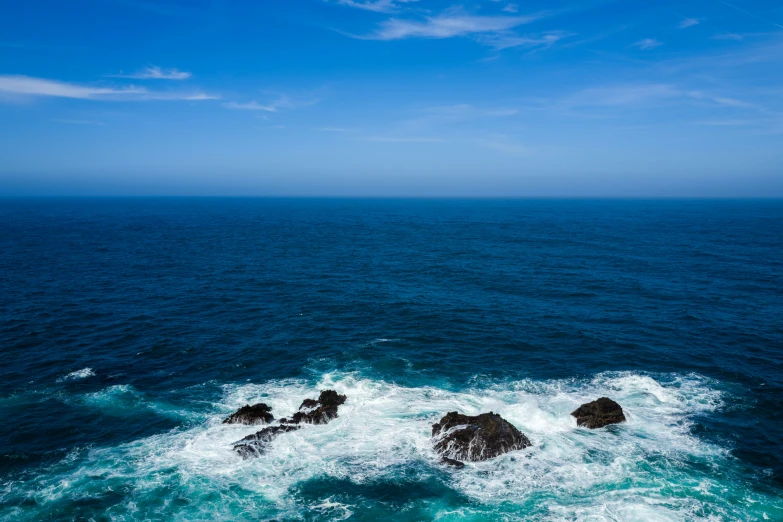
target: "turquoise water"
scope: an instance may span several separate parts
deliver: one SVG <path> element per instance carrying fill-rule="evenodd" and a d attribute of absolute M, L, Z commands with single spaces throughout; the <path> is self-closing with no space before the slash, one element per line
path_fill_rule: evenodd
<path fill-rule="evenodd" d="M 781 293 L 783 205 L 775 202 L 381 201 L 212 200 L 8 201 L 0 212 L 2 285 L 0 335 L 5 372 L 0 403 L 7 430 L 0 437 L 0 517 L 4 520 L 687 520 L 783 520 L 780 399 L 783 382 Z M 496 411 L 530 437 L 532 447 L 458 469 L 441 466 L 429 438 L 432 423 L 454 409 L 467 414 Z M 260 458 L 243 460 L 231 451 L 232 444 L 258 428 L 220 423 L 244 403 L 266 402 L 278 419 L 295 412 L 302 400 L 328 387 L 349 396 L 335 421 L 281 435 Z M 602 395 L 621 403 L 628 422 L 600 430 L 577 428 L 571 410 Z"/>

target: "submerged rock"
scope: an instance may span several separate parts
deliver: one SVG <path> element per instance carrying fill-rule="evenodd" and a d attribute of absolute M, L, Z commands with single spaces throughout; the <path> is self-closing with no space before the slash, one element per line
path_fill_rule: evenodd
<path fill-rule="evenodd" d="M 592 402 L 584 404 L 570 414 L 577 418 L 577 425 L 593 429 L 603 427 L 607 425 L 619 423 L 627 421 L 620 405 L 614 401 L 606 397 L 602 397 Z"/>
<path fill-rule="evenodd" d="M 263 403 L 259 403 L 252 406 L 248 405 L 241 407 L 238 411 L 226 418 L 223 422 L 225 424 L 244 424 L 248 425 L 263 424 L 267 424 L 273 421 L 274 417 L 271 412 L 271 407 Z"/>
<path fill-rule="evenodd" d="M 435 443 L 435 450 L 450 461 L 460 462 L 460 460 L 475 461 L 487 460 L 507 452 L 522 449 L 531 445 L 530 440 L 515 427 L 500 416 L 492 412 L 481 414 L 477 416 L 467 416 L 451 411 L 432 427 L 432 437 L 438 437 Z"/>
<path fill-rule="evenodd" d="M 245 459 L 257 456 L 264 452 L 267 444 L 279 435 L 283 433 L 294 431 L 300 429 L 300 426 L 282 425 L 278 425 L 265 428 L 255 433 L 245 437 L 235 444 L 233 449 Z"/>
<path fill-rule="evenodd" d="M 325 390 L 320 393 L 319 399 L 305 399 L 300 406 L 299 411 L 294 414 L 290 419 L 286 418 L 280 420 L 281 423 L 297 424 L 301 423 L 318 424 L 325 424 L 338 416 L 338 407 L 346 402 L 347 396 L 338 394 L 335 390 Z"/>

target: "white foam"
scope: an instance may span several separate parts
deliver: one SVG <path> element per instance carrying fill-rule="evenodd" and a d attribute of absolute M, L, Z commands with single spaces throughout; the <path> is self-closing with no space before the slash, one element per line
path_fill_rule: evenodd
<path fill-rule="evenodd" d="M 89 494 L 88 484 L 99 489 L 113 480 L 133 485 L 135 503 L 122 506 L 126 513 L 140 508 L 138 500 L 164 489 L 215 497 L 182 517 L 221 516 L 238 505 L 258 515 L 301 518 L 303 511 L 317 512 L 330 519 L 347 518 L 357 509 L 328 496 L 308 505 L 292 493 L 298 486 L 312 479 L 348 480 L 358 485 L 396 479 L 402 467 L 415 467 L 417 481 L 438 480 L 489 509 L 518 509 L 537 520 L 679 520 L 700 518 L 698 514 L 708 512 L 731 518 L 744 518 L 742 508 L 724 499 L 727 485 L 708 473 L 695 471 L 700 466 L 732 466 L 727 450 L 695 438 L 689 430 L 692 416 L 719 408 L 722 396 L 705 379 L 695 375 L 675 376 L 660 382 L 648 376 L 626 373 L 602 374 L 589 381 L 541 381 L 523 380 L 454 392 L 432 387 L 405 387 L 352 374 L 326 373 L 316 385 L 299 380 L 279 380 L 260 384 L 226 385 L 224 397 L 208 421 L 194 428 L 157 435 L 117 447 L 91 449 L 76 464 L 66 464 L 58 475 L 43 477 L 36 498 L 45 504 L 68 495 Z M 430 437 L 431 425 L 449 410 L 473 415 L 491 410 L 502 415 L 530 438 L 534 446 L 457 470 L 439 465 Z M 226 414 L 247 403 L 266 402 L 278 418 L 294 413 L 302 400 L 330 387 L 349 397 L 332 422 L 280 435 L 259 458 L 243 460 L 231 450 L 232 444 L 258 427 L 221 424 Z M 579 429 L 570 413 L 583 402 L 607 395 L 622 404 L 628 420 L 625 424 L 602 430 Z M 760 514 L 771 505 L 770 500 L 743 490 L 744 499 L 755 502 Z M 175 517 L 163 506 L 140 513 L 146 517 Z M 444 510 L 438 516 L 459 519 L 458 512 Z M 105 394 L 130 393 L 110 388 Z"/>
<path fill-rule="evenodd" d="M 62 382 L 68 380 L 72 380 L 88 378 L 96 375 L 94 371 L 88 367 L 77 371 L 72 372 L 64 376 L 57 379 L 58 382 Z"/>

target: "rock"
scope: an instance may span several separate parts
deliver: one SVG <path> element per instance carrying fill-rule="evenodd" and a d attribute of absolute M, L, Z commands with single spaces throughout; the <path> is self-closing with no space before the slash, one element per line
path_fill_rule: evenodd
<path fill-rule="evenodd" d="M 457 468 L 462 468 L 464 467 L 464 463 L 460 461 L 446 457 L 441 458 L 441 463 L 444 464 L 456 467 Z"/>
<path fill-rule="evenodd" d="M 245 459 L 257 456 L 264 452 L 269 442 L 281 434 L 300 429 L 299 423 L 320 424 L 325 424 L 338 416 L 338 407 L 346 402 L 347 397 L 332 390 L 326 390 L 321 392 L 318 399 L 305 399 L 300 406 L 299 410 L 290 419 L 286 418 L 280 420 L 281 425 L 271 426 L 263 429 L 242 439 L 235 444 L 233 449 Z M 263 404 L 258 404 L 254 406 L 246 406 L 224 421 L 224 423 L 235 422 L 242 422 L 242 420 L 231 420 L 235 417 L 242 419 L 240 415 L 259 407 L 266 408 L 265 412 L 269 415 L 269 421 L 273 420 L 269 408 Z"/>
<path fill-rule="evenodd" d="M 510 451 L 519 450 L 531 445 L 530 440 L 515 427 L 500 416 L 492 412 L 481 414 L 477 416 L 467 416 L 451 411 L 432 427 L 432 437 L 438 437 L 435 443 L 435 450 L 444 457 L 453 460 L 481 461 L 489 459 Z"/>
<path fill-rule="evenodd" d="M 281 419 L 280 423 L 297 424 L 301 423 L 318 424 L 325 424 L 338 416 L 338 407 L 346 402 L 347 396 L 339 394 L 333 390 L 323 390 L 317 400 L 311 399 L 305 399 L 300 406 L 300 411 L 296 412 L 290 419 L 287 418 Z"/>
<path fill-rule="evenodd" d="M 620 405 L 614 401 L 606 397 L 602 397 L 592 402 L 584 404 L 570 414 L 577 418 L 577 425 L 593 429 L 603 427 L 612 424 L 620 423 L 626 421 L 623 411 Z"/>
<path fill-rule="evenodd" d="M 304 408 L 313 408 L 318 406 L 319 404 L 319 400 L 313 399 L 305 399 L 302 403 L 299 408 L 300 410 Z"/>
<path fill-rule="evenodd" d="M 279 435 L 283 433 L 294 431 L 300 429 L 300 426 L 280 425 L 265 428 L 240 440 L 239 443 L 235 444 L 233 449 L 245 459 L 257 456 L 264 452 L 267 444 Z"/>
<path fill-rule="evenodd" d="M 267 424 L 273 421 L 274 417 L 271 412 L 271 408 L 267 405 L 263 403 L 259 403 L 252 406 L 248 405 L 241 407 L 238 411 L 231 415 L 222 422 L 225 424 L 244 424 L 248 425 Z"/>

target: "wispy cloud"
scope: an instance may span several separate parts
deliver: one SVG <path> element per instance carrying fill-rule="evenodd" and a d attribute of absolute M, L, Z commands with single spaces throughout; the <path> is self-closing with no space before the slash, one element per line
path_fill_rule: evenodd
<path fill-rule="evenodd" d="M 135 79 L 150 79 L 173 80 L 186 80 L 192 76 L 191 72 L 180 71 L 175 68 L 166 69 L 156 66 L 149 66 L 135 73 L 127 74 L 121 73 L 113 75 L 109 75 L 109 77 Z"/>
<path fill-rule="evenodd" d="M 529 36 L 531 35 L 522 36 L 500 33 L 480 37 L 478 41 L 499 50 L 516 47 L 535 48 L 545 49 L 552 46 L 562 39 L 572 35 L 573 34 L 558 31 L 546 33 L 541 35 Z"/>
<path fill-rule="evenodd" d="M 106 126 L 106 123 L 98 121 L 84 120 L 60 119 L 52 119 L 51 121 L 59 123 L 68 124 L 82 125 L 99 126 Z"/>
<path fill-rule="evenodd" d="M 751 123 L 749 120 L 707 120 L 703 121 L 699 121 L 693 122 L 694 124 L 701 125 L 711 126 L 726 127 L 745 126 Z"/>
<path fill-rule="evenodd" d="M 656 48 L 664 44 L 663 43 L 653 38 L 645 38 L 634 43 L 633 45 L 638 48 L 642 50 L 647 50 Z"/>
<path fill-rule="evenodd" d="M 719 0 L 721 4 L 725 5 L 740 12 L 781 29 L 783 29 L 783 25 L 771 20 L 765 18 L 758 15 L 754 13 L 739 7 L 724 1 Z"/>
<path fill-rule="evenodd" d="M 137 87 L 117 88 L 94 87 L 26 76 L 5 76 L 0 76 L 0 92 L 36 96 L 44 96 L 85 99 L 107 97 L 118 97 L 145 94 L 145 90 Z"/>
<path fill-rule="evenodd" d="M 517 13 L 518 11 L 518 6 L 515 4 L 507 4 L 502 10 L 502 11 L 510 13 Z"/>
<path fill-rule="evenodd" d="M 682 20 L 678 26 L 678 28 L 683 29 L 691 27 L 699 24 L 701 22 L 697 19 L 693 18 L 687 18 L 683 20 Z"/>
<path fill-rule="evenodd" d="M 668 84 L 651 83 L 653 84 L 639 84 L 589 88 L 561 100 L 560 105 L 567 107 L 605 107 L 639 105 L 682 96 L 683 92 Z"/>
<path fill-rule="evenodd" d="M 732 33 L 723 33 L 721 34 L 716 34 L 712 36 L 713 39 L 718 40 L 729 40 L 740 41 L 744 40 L 744 36 L 740 34 Z"/>
<path fill-rule="evenodd" d="M 441 143 L 446 141 L 439 138 L 412 136 L 367 136 L 365 137 L 357 138 L 361 141 L 384 143 Z"/>
<path fill-rule="evenodd" d="M 235 102 L 227 102 L 223 104 L 224 108 L 235 110 L 259 111 L 272 112 L 276 112 L 278 108 L 275 104 L 266 105 L 262 105 L 255 101 L 243 103 Z"/>
<path fill-rule="evenodd" d="M 282 109 L 292 109 L 310 106 L 318 103 L 319 99 L 295 100 L 284 94 L 282 94 L 275 100 L 265 104 L 258 103 L 257 101 L 243 102 L 228 102 L 223 104 L 223 107 L 234 110 L 259 111 L 274 113 Z"/>
<path fill-rule="evenodd" d="M 419 0 L 338 0 L 338 4 L 361 9 L 371 11 L 383 13 L 389 13 L 394 12 L 400 9 L 400 4 L 416 2 Z"/>
<path fill-rule="evenodd" d="M 733 98 L 723 97 L 712 97 L 712 100 L 720 105 L 732 107 L 751 108 L 757 107 L 754 104 Z"/>
<path fill-rule="evenodd" d="M 321 127 L 316 129 L 316 130 L 324 132 L 333 132 L 340 133 L 349 132 L 352 130 L 351 129 L 339 127 Z"/>
<path fill-rule="evenodd" d="M 409 132 L 430 132 L 434 129 L 444 127 L 451 127 L 462 122 L 486 119 L 494 119 L 510 117 L 518 113 L 517 108 L 500 106 L 490 107 L 478 107 L 468 104 L 454 104 L 456 105 L 434 106 L 419 109 L 417 117 L 399 122 Z"/>
<path fill-rule="evenodd" d="M 382 23 L 376 32 L 366 36 L 348 35 L 356 38 L 382 40 L 395 40 L 411 38 L 421 38 L 440 39 L 481 34 L 494 33 L 507 30 L 530 23 L 543 17 L 544 13 L 526 16 L 478 16 L 452 12 L 445 14 L 426 18 L 422 21 L 392 18 Z"/>
<path fill-rule="evenodd" d="M 732 97 L 720 96 L 699 91 L 692 91 L 687 94 L 692 98 L 703 102 L 705 101 L 717 106 L 732 110 L 736 113 L 743 111 L 757 114 L 762 118 L 756 122 L 759 122 L 768 124 L 773 123 L 779 125 L 783 120 L 783 112 L 758 103 L 750 102 Z M 739 120 L 730 120 L 734 122 Z"/>
<path fill-rule="evenodd" d="M 0 75 L 0 93 L 32 97 L 55 97 L 81 99 L 108 100 L 189 100 L 187 101 L 218 99 L 219 97 L 199 92 L 190 92 L 184 93 L 178 92 L 150 91 L 144 88 L 135 86 L 121 87 L 97 87 L 19 75 Z"/>
<path fill-rule="evenodd" d="M 507 155 L 518 156 L 530 154 L 530 148 L 520 143 L 505 135 L 499 134 L 493 134 L 493 135 L 475 140 L 477 144 L 483 147 L 502 152 Z"/>

